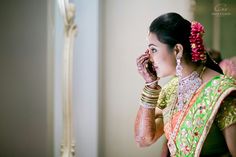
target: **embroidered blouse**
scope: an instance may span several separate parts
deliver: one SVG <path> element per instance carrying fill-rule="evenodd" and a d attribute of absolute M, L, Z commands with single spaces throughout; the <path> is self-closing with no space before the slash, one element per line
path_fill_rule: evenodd
<path fill-rule="evenodd" d="M 227 152 L 227 145 L 226 145 L 224 137 L 221 131 L 226 128 L 235 123 L 236 123 L 236 97 L 232 94 L 228 96 L 222 101 L 221 106 L 217 114 L 213 124 L 208 134 L 203 146 L 201 153 L 201 155 L 206 155 L 218 153 L 219 154 Z M 172 105 L 176 100 L 177 89 L 178 83 L 178 79 L 179 78 L 175 77 L 170 80 L 168 84 L 167 84 L 163 87 L 158 100 L 158 105 L 157 107 L 163 110 L 164 124 L 166 124 L 166 122 L 170 120 L 170 117 L 169 113 L 171 112 L 165 110 L 170 110 L 167 108 L 171 108 L 170 105 Z"/>
<path fill-rule="evenodd" d="M 232 95 L 232 96 L 230 95 L 223 101 L 221 106 L 217 114 L 215 121 L 217 122 L 217 126 L 222 130 L 227 127 L 234 123 L 236 123 L 236 97 Z M 166 105 L 172 104 L 173 101 L 175 101 L 177 85 L 178 85 L 178 79 L 177 77 L 173 77 L 171 81 L 162 88 L 158 101 L 158 105 L 157 107 L 161 109 L 164 109 L 168 106 Z"/>

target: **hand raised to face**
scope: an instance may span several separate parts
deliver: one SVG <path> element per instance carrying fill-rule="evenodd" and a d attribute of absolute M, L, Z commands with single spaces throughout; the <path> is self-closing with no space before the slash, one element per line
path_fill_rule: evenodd
<path fill-rule="evenodd" d="M 138 69 L 139 74 L 143 77 L 146 82 L 152 82 L 158 79 L 157 78 L 157 77 L 155 69 L 154 70 L 153 65 L 150 59 L 149 49 L 147 49 L 144 54 L 143 54 L 137 58 L 136 62 Z"/>

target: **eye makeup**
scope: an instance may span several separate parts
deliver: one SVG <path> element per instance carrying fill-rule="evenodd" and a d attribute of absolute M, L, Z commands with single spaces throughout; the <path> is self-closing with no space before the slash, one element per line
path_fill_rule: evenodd
<path fill-rule="evenodd" d="M 159 51 L 159 48 L 156 46 L 152 44 L 150 46 L 149 44 L 149 48 L 153 54 L 154 53 L 155 53 Z"/>

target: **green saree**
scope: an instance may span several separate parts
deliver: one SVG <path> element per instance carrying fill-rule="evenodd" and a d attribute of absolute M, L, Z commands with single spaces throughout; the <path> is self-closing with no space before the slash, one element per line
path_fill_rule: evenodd
<path fill-rule="evenodd" d="M 222 132 L 223 129 L 236 122 L 236 101 L 235 96 L 233 91 L 236 91 L 236 82 L 234 79 L 221 75 L 215 77 L 207 83 L 202 85 L 192 97 L 189 101 L 187 110 L 185 112 L 178 129 L 177 134 L 174 140 L 175 146 L 175 154 L 172 156 L 181 157 L 190 157 L 207 156 L 217 154 L 224 154 L 228 152 L 228 150 Z M 177 121 L 180 116 L 180 112 L 175 109 L 173 113 L 171 110 L 172 106 L 176 104 L 177 87 L 178 83 L 178 80 L 175 76 L 162 90 L 158 102 L 158 107 L 163 110 L 164 129 L 167 140 L 170 138 L 170 134 L 175 126 Z M 169 147 L 171 152 L 172 147 Z"/>

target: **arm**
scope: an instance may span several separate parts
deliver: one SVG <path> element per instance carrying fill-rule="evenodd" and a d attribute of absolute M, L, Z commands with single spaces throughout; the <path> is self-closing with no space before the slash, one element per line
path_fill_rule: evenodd
<path fill-rule="evenodd" d="M 230 152 L 232 156 L 232 157 L 236 157 L 236 125 L 235 123 L 231 125 L 223 130 L 223 134 L 224 134 L 227 145 Z"/>
<path fill-rule="evenodd" d="M 229 150 L 232 156 L 235 157 L 236 157 L 236 100 L 235 91 L 228 96 L 223 101 L 217 116 L 217 120 L 219 128 L 223 131 L 223 134 Z"/>
<path fill-rule="evenodd" d="M 135 139 L 138 145 L 141 147 L 149 146 L 150 145 L 157 141 L 158 138 L 164 133 L 163 128 L 164 126 L 162 116 L 162 112 L 160 109 L 156 108 L 156 115 L 155 113 L 155 109 L 148 109 L 141 106 L 140 107 L 136 118 L 135 125 Z"/>
<path fill-rule="evenodd" d="M 224 112 L 229 114 L 225 115 L 225 118 L 229 116 L 227 126 L 223 129 L 223 133 L 229 150 L 232 156 L 232 157 L 236 157 L 236 97 L 235 99 L 236 92 L 232 93 L 228 96 L 228 100 L 226 97 L 226 102 L 229 106 L 228 106 L 225 108 L 227 112 Z M 231 102 L 229 102 L 227 103 L 227 100 Z"/>
<path fill-rule="evenodd" d="M 155 109 L 157 104 L 157 102 L 159 95 L 159 91 L 161 88 L 158 84 L 157 82 L 153 83 L 154 80 L 158 80 L 156 74 L 152 72 L 151 67 L 148 67 L 152 64 L 147 64 L 150 63 L 150 60 L 149 50 L 148 50 L 138 58 L 137 59 L 137 65 L 139 74 L 144 78 L 145 82 L 150 82 L 152 83 L 151 84 L 145 86 L 145 87 L 142 94 L 141 101 L 149 106 L 150 107 L 146 107 L 140 106 L 137 115 L 135 122 L 135 139 L 137 143 L 140 147 L 143 147 L 148 146 L 155 142 L 163 133 L 163 122 L 162 118 L 156 118 L 160 116 L 162 117 L 162 113 L 161 110 L 156 109 L 158 111 L 155 117 Z"/>

